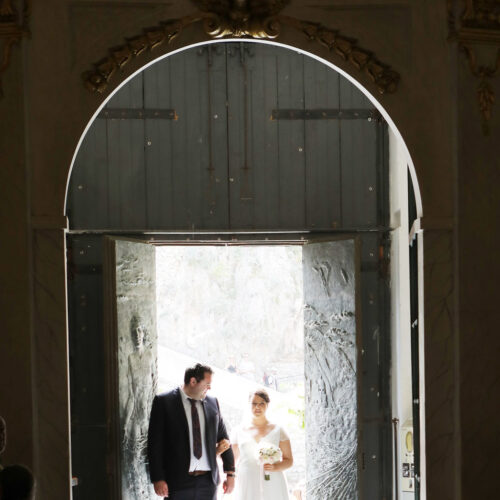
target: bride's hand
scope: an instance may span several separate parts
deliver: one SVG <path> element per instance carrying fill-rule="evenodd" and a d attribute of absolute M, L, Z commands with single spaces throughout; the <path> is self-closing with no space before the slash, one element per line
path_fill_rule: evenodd
<path fill-rule="evenodd" d="M 263 467 L 265 471 L 273 471 L 278 470 L 277 466 L 276 465 L 278 464 L 271 464 L 266 463 Z"/>
<path fill-rule="evenodd" d="M 219 455 L 223 453 L 228 449 L 230 448 L 230 444 L 229 440 L 225 439 L 222 439 L 216 446 L 216 455 Z"/>

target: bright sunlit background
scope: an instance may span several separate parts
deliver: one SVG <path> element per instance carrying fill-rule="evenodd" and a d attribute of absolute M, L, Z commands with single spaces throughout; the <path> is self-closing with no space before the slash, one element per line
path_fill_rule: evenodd
<path fill-rule="evenodd" d="M 295 465 L 286 472 L 292 498 L 304 498 L 305 481 L 304 380 L 302 250 L 301 246 L 157 246 L 157 300 L 158 336 L 159 393 L 181 385 L 185 368 L 199 362 L 210 365 L 214 370 L 211 395 L 217 397 L 229 432 L 249 418 L 248 394 L 257 387 L 265 387 L 270 394 L 271 402 L 268 412 L 268 419 L 284 427 L 290 435 Z"/>

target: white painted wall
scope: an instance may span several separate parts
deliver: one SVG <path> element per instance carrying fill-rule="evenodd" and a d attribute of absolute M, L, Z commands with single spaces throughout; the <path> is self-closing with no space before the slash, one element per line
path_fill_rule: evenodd
<path fill-rule="evenodd" d="M 392 385 L 392 409 L 393 417 L 399 420 L 398 429 L 412 417 L 411 362 L 411 330 L 409 267 L 408 188 L 408 170 L 403 143 L 389 130 L 390 158 L 389 162 L 390 176 L 390 225 L 392 229 L 391 260 L 391 317 L 392 361 L 391 373 Z M 408 500 L 414 498 L 414 494 L 409 492 L 403 492 L 401 482 L 401 433 L 398 431 L 398 492 L 393 496 L 397 500 Z"/>

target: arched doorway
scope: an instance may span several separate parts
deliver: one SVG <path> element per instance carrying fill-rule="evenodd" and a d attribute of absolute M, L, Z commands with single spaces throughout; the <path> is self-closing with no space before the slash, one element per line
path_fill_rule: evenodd
<path fill-rule="evenodd" d="M 86 352 L 93 351 L 89 338 L 81 353 L 77 340 L 81 331 L 88 331 L 88 318 L 93 318 L 93 332 L 101 332 L 102 311 L 97 290 L 102 270 L 102 235 L 142 236 L 151 241 L 196 240 L 209 230 L 217 238 L 238 233 L 244 242 L 254 233 L 288 233 L 284 241 L 298 238 L 313 242 L 317 236 L 347 235 L 361 243 L 360 327 L 355 333 L 361 345 L 363 374 L 358 380 L 358 407 L 356 423 L 360 428 L 354 472 L 360 484 L 353 489 L 366 499 L 375 490 L 379 498 L 390 496 L 392 488 L 389 289 L 387 280 L 388 236 L 390 232 L 388 134 L 386 124 L 372 103 L 350 82 L 321 63 L 286 49 L 246 43 L 226 43 L 198 47 L 179 53 L 149 67 L 122 87 L 99 113 L 86 134 L 75 161 L 68 194 L 67 214 L 70 222 L 70 302 L 70 338 L 73 342 L 72 368 L 74 421 L 87 421 L 80 428 L 74 427 L 73 452 L 91 453 L 92 439 L 101 444 L 111 430 L 102 424 L 109 398 L 101 397 L 100 414 L 89 415 L 85 399 L 96 397 L 96 392 L 79 393 L 79 388 L 88 388 L 78 382 Z M 106 369 L 103 360 L 101 374 L 94 364 L 87 374 L 96 389 L 102 386 Z M 94 307 L 94 313 L 83 316 L 77 311 Z M 118 438 L 110 454 L 118 453 Z M 102 336 L 96 335 L 94 342 L 101 342 Z"/>

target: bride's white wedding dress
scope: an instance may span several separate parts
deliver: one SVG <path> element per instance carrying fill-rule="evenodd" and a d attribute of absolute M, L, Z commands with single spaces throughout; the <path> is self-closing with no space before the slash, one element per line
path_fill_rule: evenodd
<path fill-rule="evenodd" d="M 232 437 L 231 442 L 238 445 L 240 455 L 236 471 L 236 477 L 234 495 L 235 500 L 289 500 L 288 489 L 284 471 L 268 471 L 270 479 L 265 481 L 263 469 L 257 458 L 259 446 L 264 442 L 273 444 L 279 447 L 279 442 L 289 440 L 289 438 L 285 431 L 279 426 L 275 425 L 271 431 L 257 442 L 250 432 L 243 427 L 237 428 Z"/>

